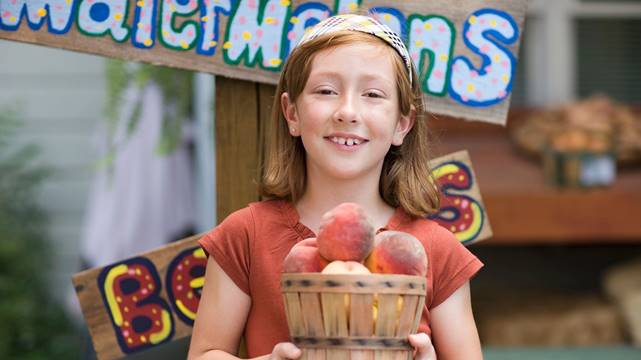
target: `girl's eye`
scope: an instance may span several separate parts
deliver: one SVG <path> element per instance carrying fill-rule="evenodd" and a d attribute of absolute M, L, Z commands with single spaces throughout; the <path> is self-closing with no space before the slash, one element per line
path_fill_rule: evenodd
<path fill-rule="evenodd" d="M 332 90 L 328 89 L 322 89 L 318 90 L 318 93 L 324 95 L 330 95 L 334 92 Z"/>
<path fill-rule="evenodd" d="M 375 98 L 383 97 L 381 95 L 375 92 L 370 92 L 366 93 L 367 98 L 368 97 Z"/>

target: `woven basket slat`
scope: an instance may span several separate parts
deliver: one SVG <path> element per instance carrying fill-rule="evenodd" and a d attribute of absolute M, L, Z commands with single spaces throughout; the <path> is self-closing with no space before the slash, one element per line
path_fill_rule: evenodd
<path fill-rule="evenodd" d="M 324 349 L 313 349 L 309 348 L 303 350 L 302 355 L 300 359 L 303 360 L 323 360 L 330 359 L 326 354 L 326 350 Z"/>
<path fill-rule="evenodd" d="M 345 303 L 345 294 L 324 293 L 321 294 L 323 319 L 325 327 L 325 335 L 330 337 L 343 336 L 348 336 L 347 323 L 347 315 L 348 309 Z"/>
<path fill-rule="evenodd" d="M 320 295 L 316 293 L 300 293 L 301 302 L 303 306 L 302 310 L 305 321 L 305 327 L 307 330 L 307 335 L 312 336 L 323 337 L 325 334 L 323 323 L 322 310 L 320 300 Z M 326 351 L 323 349 L 306 349 L 303 353 L 302 359 L 313 360 L 326 360 Z"/>
<path fill-rule="evenodd" d="M 383 336 L 395 334 L 396 316 L 394 316 L 397 312 L 397 301 L 398 297 L 397 295 L 383 294 L 378 294 L 378 315 L 376 321 L 376 326 L 375 335 Z"/>
<path fill-rule="evenodd" d="M 375 351 L 375 360 L 393 360 L 394 358 L 394 353 L 390 351 L 386 351 L 379 350 Z"/>
<path fill-rule="evenodd" d="M 352 350 L 350 356 L 350 360 L 373 360 L 375 359 L 374 350 Z"/>
<path fill-rule="evenodd" d="M 405 351 L 400 351 L 390 352 L 392 360 L 412 360 L 413 358 L 412 353 L 409 351 L 407 351 L 403 350 Z"/>
<path fill-rule="evenodd" d="M 412 327 L 413 331 L 416 331 L 418 328 L 422 314 L 424 305 L 425 303 L 425 297 L 421 295 L 418 300 L 417 308 L 414 321 Z"/>
<path fill-rule="evenodd" d="M 348 322 L 347 314 L 349 310 L 348 304 L 346 304 L 346 294 L 342 293 L 321 293 L 321 297 L 324 323 L 325 327 L 325 335 L 329 337 L 347 337 L 348 335 L 347 320 Z M 349 350 L 339 349 L 326 349 L 327 359 L 345 360 L 349 360 Z"/>
<path fill-rule="evenodd" d="M 351 294 L 350 301 L 350 336 L 370 336 L 373 332 L 373 313 L 372 309 L 373 305 L 373 296 L 370 294 Z"/>
<path fill-rule="evenodd" d="M 293 322 L 295 321 L 293 318 L 294 314 L 290 314 L 290 311 L 289 306 L 287 298 L 287 294 L 283 292 L 282 295 L 284 307 L 286 312 L 286 317 L 289 330 L 293 328 Z M 290 330 L 290 334 L 291 334 L 291 330 Z"/>
<path fill-rule="evenodd" d="M 349 329 L 351 337 L 358 336 L 370 336 L 373 332 L 373 296 L 370 294 L 351 294 L 350 299 L 350 316 Z M 374 351 L 370 350 L 353 350 L 351 354 L 351 360 L 374 360 Z"/>
<path fill-rule="evenodd" d="M 402 296 L 402 306 L 400 315 L 399 322 L 396 334 L 398 336 L 402 336 L 405 334 L 409 334 L 412 328 L 414 322 L 418 301 L 418 297 L 405 295 L 406 296 Z"/>
<path fill-rule="evenodd" d="M 412 352 L 408 351 L 398 351 L 391 353 L 393 354 L 392 359 L 395 360 L 411 360 L 413 359 Z"/>
<path fill-rule="evenodd" d="M 305 335 L 305 330 L 304 321 L 302 313 L 302 306 L 298 294 L 294 293 L 288 293 L 284 295 L 288 313 L 291 314 L 291 320 L 288 316 L 288 325 L 291 333 L 295 336 L 300 336 Z"/>
<path fill-rule="evenodd" d="M 311 293 L 301 293 L 300 296 L 302 306 L 302 310 L 305 323 L 305 327 L 307 331 L 307 336 L 318 336 L 320 337 L 325 335 L 325 331 L 323 325 L 322 311 L 319 294 Z"/>
<path fill-rule="evenodd" d="M 378 294 L 378 313 L 376 323 L 375 335 L 382 336 L 388 336 L 391 334 L 395 334 L 396 320 L 397 316 L 393 316 L 397 313 L 397 303 L 398 295 L 392 294 Z M 393 360 L 393 351 L 379 351 L 381 350 L 375 352 L 375 359 L 386 360 Z"/>

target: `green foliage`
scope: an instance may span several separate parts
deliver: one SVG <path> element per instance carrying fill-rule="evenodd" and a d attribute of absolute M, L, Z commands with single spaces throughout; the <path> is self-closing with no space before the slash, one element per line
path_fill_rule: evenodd
<path fill-rule="evenodd" d="M 7 111 L 0 111 L 0 359 L 67 359 L 77 357 L 79 346 L 75 330 L 59 305 L 51 299 L 47 282 L 52 266 L 49 242 L 46 237 L 46 215 L 36 202 L 37 191 L 49 172 L 37 164 L 38 149 L 34 146 L 18 146 L 12 143 L 19 125 L 15 112 Z"/>
<path fill-rule="evenodd" d="M 160 66 L 141 64 L 133 64 L 117 60 L 109 60 L 106 69 L 108 92 L 106 113 L 108 121 L 111 140 L 118 124 L 121 107 L 122 97 L 125 89 L 132 85 L 142 89 L 151 81 L 159 86 L 165 102 L 163 112 L 163 129 L 161 137 L 158 141 L 156 150 L 160 155 L 168 154 L 174 151 L 180 143 L 182 136 L 181 128 L 183 123 L 190 116 L 193 72 Z M 135 130 L 140 118 L 141 110 L 141 98 L 139 98 L 129 119 L 125 119 L 129 135 Z M 110 141 L 112 148 L 110 152 L 116 152 L 118 145 Z"/>

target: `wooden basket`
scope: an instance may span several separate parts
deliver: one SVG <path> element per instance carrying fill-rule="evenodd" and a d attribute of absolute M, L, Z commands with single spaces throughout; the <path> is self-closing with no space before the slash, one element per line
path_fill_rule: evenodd
<path fill-rule="evenodd" d="M 290 273 L 281 275 L 281 286 L 291 341 L 304 351 L 301 359 L 336 360 L 361 359 L 400 359 L 412 359 L 413 349 L 407 339 L 408 335 L 417 331 L 424 304 L 426 289 L 425 278 L 420 276 L 369 274 L 364 275 L 305 273 Z"/>

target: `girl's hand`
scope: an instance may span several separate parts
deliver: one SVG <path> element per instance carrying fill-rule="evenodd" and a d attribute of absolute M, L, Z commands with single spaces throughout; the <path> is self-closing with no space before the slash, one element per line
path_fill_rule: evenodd
<path fill-rule="evenodd" d="M 288 342 L 282 342 L 284 343 L 279 343 L 275 345 L 271 354 L 269 357 L 269 360 L 277 360 L 296 359 L 300 358 L 303 352 L 292 343 Z"/>
<path fill-rule="evenodd" d="M 415 360 L 435 360 L 437 359 L 435 351 L 430 338 L 427 334 L 423 333 L 419 333 L 417 334 L 410 334 L 408 337 L 410 344 L 415 348 L 414 357 Z"/>

